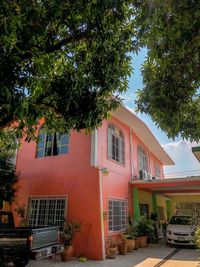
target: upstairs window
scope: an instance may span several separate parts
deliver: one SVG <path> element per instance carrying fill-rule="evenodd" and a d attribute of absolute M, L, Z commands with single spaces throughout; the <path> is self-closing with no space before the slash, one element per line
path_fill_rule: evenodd
<path fill-rule="evenodd" d="M 124 164 L 125 161 L 124 156 L 124 136 L 122 132 L 115 126 L 111 124 L 108 127 L 108 158 L 116 161 L 120 163 Z"/>
<path fill-rule="evenodd" d="M 156 162 L 155 161 L 154 169 L 156 178 L 161 178 L 161 172 L 160 165 Z"/>
<path fill-rule="evenodd" d="M 138 147 L 138 156 L 139 170 L 142 170 L 148 172 L 148 159 L 146 151 L 141 147 Z"/>
<path fill-rule="evenodd" d="M 36 156 L 37 158 L 42 157 L 59 155 L 63 154 L 67 154 L 69 150 L 69 137 L 67 134 L 53 133 L 46 133 L 42 128 L 39 132 L 39 140 L 37 144 L 37 151 Z"/>

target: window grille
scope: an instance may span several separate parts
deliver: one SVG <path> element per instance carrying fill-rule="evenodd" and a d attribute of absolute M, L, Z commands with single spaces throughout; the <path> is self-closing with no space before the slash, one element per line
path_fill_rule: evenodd
<path fill-rule="evenodd" d="M 158 178 L 162 177 L 161 176 L 161 171 L 160 166 L 156 161 L 155 163 L 155 167 L 154 165 L 155 169 L 155 176 Z"/>
<path fill-rule="evenodd" d="M 146 151 L 141 147 L 138 147 L 138 156 L 139 170 L 143 170 L 147 172 L 148 172 L 148 159 Z"/>
<path fill-rule="evenodd" d="M 124 164 L 125 160 L 124 153 L 124 136 L 122 132 L 116 127 L 115 126 L 110 124 L 108 127 L 108 158 Z"/>
<path fill-rule="evenodd" d="M 64 222 L 66 218 L 67 197 L 65 196 L 32 196 L 28 198 L 28 224 L 31 226 L 42 226 L 55 225 L 59 226 L 60 230 L 62 230 L 64 226 Z"/>
<path fill-rule="evenodd" d="M 42 127 L 39 132 L 39 137 L 38 135 L 39 140 L 37 146 L 37 151 L 36 156 L 39 157 L 53 156 L 57 155 L 64 154 L 68 153 L 69 149 L 69 137 L 67 134 L 53 133 L 46 133 Z"/>
<path fill-rule="evenodd" d="M 127 200 L 109 200 L 109 231 L 121 231 L 126 229 L 128 224 L 128 209 Z"/>

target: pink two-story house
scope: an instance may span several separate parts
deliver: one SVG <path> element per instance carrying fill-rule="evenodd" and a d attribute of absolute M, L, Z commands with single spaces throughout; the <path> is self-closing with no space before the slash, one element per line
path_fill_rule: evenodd
<path fill-rule="evenodd" d="M 28 143 L 24 141 L 21 148 L 18 152 L 16 166 L 20 174 L 16 203 L 20 206 L 26 205 L 27 217 L 30 225 L 47 225 L 56 222 L 62 229 L 64 220 L 75 220 L 80 222 L 82 226 L 81 232 L 77 234 L 74 241 L 76 255 L 96 259 L 105 259 L 105 243 L 108 236 L 116 235 L 127 227 L 129 216 L 136 216 L 134 209 L 139 208 L 141 213 L 146 212 L 150 213 L 154 209 L 151 198 L 151 194 L 147 190 L 135 192 L 130 185 L 133 180 L 163 179 L 163 165 L 170 165 L 174 163 L 157 141 L 146 125 L 135 115 L 124 107 L 120 107 L 117 111 L 113 112 L 112 119 L 103 121 L 102 126 L 90 134 L 80 133 L 71 130 L 69 135 L 56 133 L 52 134 L 46 133 L 41 125 L 39 132 L 40 140 L 38 144 L 34 142 Z M 158 198 L 157 202 L 166 213 L 164 200 Z"/>

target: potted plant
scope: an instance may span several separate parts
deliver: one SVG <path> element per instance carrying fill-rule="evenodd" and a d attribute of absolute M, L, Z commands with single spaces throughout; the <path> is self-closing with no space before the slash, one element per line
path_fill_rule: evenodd
<path fill-rule="evenodd" d="M 127 253 L 127 247 L 128 247 L 125 236 L 124 237 L 123 233 L 118 241 L 118 247 L 119 255 L 126 255 Z"/>
<path fill-rule="evenodd" d="M 195 244 L 199 250 L 200 248 L 200 227 L 199 225 L 196 229 L 195 234 Z"/>
<path fill-rule="evenodd" d="M 77 222 L 73 221 L 69 221 L 71 222 L 67 223 L 64 229 L 60 234 L 61 239 L 63 240 L 64 248 L 64 252 L 61 253 L 61 257 L 62 261 L 67 261 L 71 259 L 72 259 L 74 249 L 72 244 L 74 236 L 76 232 L 80 232 L 81 228 L 81 224 Z"/>
<path fill-rule="evenodd" d="M 149 234 L 153 229 L 152 221 L 145 216 L 142 216 L 139 220 L 137 224 L 137 231 L 139 242 L 139 247 L 143 248 L 147 247 L 147 237 Z"/>
<path fill-rule="evenodd" d="M 116 256 L 117 248 L 117 244 L 116 240 L 112 239 L 113 238 L 108 238 L 106 244 L 106 254 L 107 258 L 112 259 L 114 259 Z"/>
<path fill-rule="evenodd" d="M 127 248 L 127 252 L 132 252 L 134 250 L 135 244 L 135 238 L 137 234 L 137 232 L 135 226 L 133 224 L 129 224 L 129 226 L 128 227 L 123 235 L 125 240 L 126 240 Z"/>

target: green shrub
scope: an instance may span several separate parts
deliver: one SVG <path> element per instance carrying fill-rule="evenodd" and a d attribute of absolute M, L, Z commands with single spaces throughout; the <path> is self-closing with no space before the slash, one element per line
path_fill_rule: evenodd
<path fill-rule="evenodd" d="M 196 246 L 200 249 L 200 227 L 199 225 L 196 229 L 195 234 L 195 242 Z"/>

